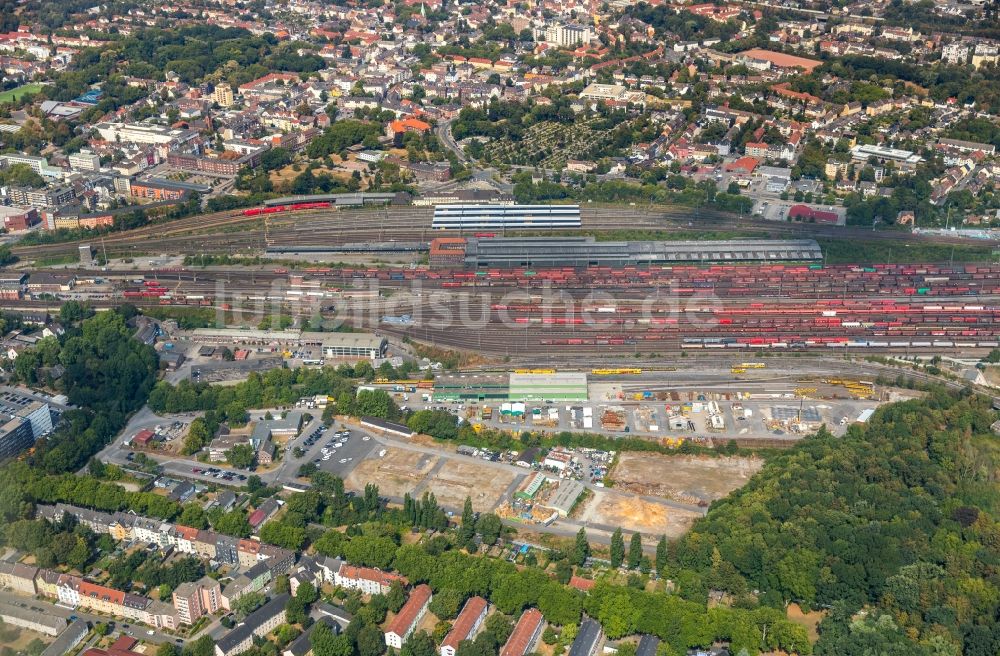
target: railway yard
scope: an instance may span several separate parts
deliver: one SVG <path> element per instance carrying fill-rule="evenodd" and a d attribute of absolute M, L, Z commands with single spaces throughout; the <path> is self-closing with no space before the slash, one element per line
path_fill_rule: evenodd
<path fill-rule="evenodd" d="M 578 355 L 610 356 L 724 350 L 850 350 L 913 351 L 993 349 L 1000 338 L 1000 266 L 989 264 L 877 264 L 865 266 L 811 262 L 717 262 L 729 256 L 706 243 L 704 251 L 690 256 L 699 262 L 644 266 L 470 268 L 419 263 L 430 239 L 463 234 L 454 230 L 431 230 L 433 207 L 408 206 L 342 208 L 306 201 L 208 214 L 104 236 L 91 247 L 112 259 L 104 269 L 54 268 L 54 272 L 75 278 L 73 290 L 8 300 L 9 307 L 40 309 L 68 299 L 87 301 L 100 308 L 126 301 L 139 305 L 212 307 L 230 325 L 255 326 L 265 316 L 315 317 L 440 346 L 498 357 Z M 693 212 L 688 208 L 583 207 L 581 211 L 582 230 L 595 234 L 627 227 L 688 236 L 696 213 L 699 231 L 733 229 L 769 237 L 793 238 L 825 236 L 906 243 L 960 243 L 947 237 L 923 238 L 896 231 L 871 231 L 845 227 L 743 220 L 718 212 Z M 183 267 L 178 256 L 198 254 L 259 257 L 264 252 L 292 259 L 257 266 Z M 34 261 L 77 255 L 80 242 L 13 247 L 25 268 Z M 352 258 L 358 264 L 304 263 L 325 249 L 322 258 Z M 143 268 L 135 263 L 144 253 L 171 263 Z"/>
<path fill-rule="evenodd" d="M 319 259 L 347 252 L 406 252 L 416 243 L 424 251 L 433 237 L 462 235 L 464 231 L 432 229 L 433 207 L 391 206 L 358 208 L 306 207 L 270 213 L 241 210 L 227 210 L 188 217 L 165 223 L 157 223 L 124 232 L 109 233 L 101 239 L 100 247 L 112 258 L 165 253 L 248 255 L 301 255 Z M 594 206 L 581 208 L 581 232 L 594 232 L 627 230 L 654 231 L 669 235 L 700 238 L 707 233 L 737 232 L 744 235 L 765 238 L 797 238 L 804 237 L 865 240 L 899 245 L 924 244 L 967 245 L 969 240 L 945 235 L 926 236 L 897 231 L 873 231 L 861 228 L 798 223 L 782 223 L 710 210 L 677 206 L 623 207 Z M 13 252 L 23 260 L 75 257 L 81 244 L 93 241 L 88 239 L 55 243 L 13 246 Z M 516 232 L 506 234 L 531 234 L 531 230 Z M 984 239 L 982 245 L 992 245 Z"/>
<path fill-rule="evenodd" d="M 1000 345 L 1000 265 L 984 263 L 828 264 L 811 252 L 807 261 L 783 260 L 781 242 L 756 256 L 748 242 L 687 242 L 684 262 L 571 266 L 472 266 L 468 260 L 421 260 L 429 242 L 440 237 L 474 237 L 466 242 L 525 236 L 431 230 L 431 207 L 336 209 L 304 203 L 214 214 L 107 236 L 100 248 L 112 259 L 104 266 L 32 266 L 32 258 L 63 257 L 79 248 L 73 243 L 18 247 L 23 268 L 5 271 L 5 284 L 17 283 L 24 292 L 4 305 L 13 309 L 54 311 L 67 299 L 101 308 L 129 302 L 165 318 L 196 316 L 210 328 L 195 331 L 163 320 L 157 349 L 172 353 L 169 381 L 226 382 L 275 367 L 336 365 L 335 344 L 373 334 L 388 347 L 373 359 L 417 359 L 435 380 L 372 380 L 407 410 L 444 409 L 479 431 L 524 434 L 596 433 L 614 440 L 649 441 L 658 451 L 691 449 L 680 454 L 567 448 L 526 463 L 518 452 L 475 449 L 364 431 L 334 459 L 323 457 L 306 444 L 302 460 L 343 478 L 348 488 L 360 491 L 373 479 L 390 500 L 433 492 L 443 507 L 458 512 L 467 495 L 477 512 L 497 512 L 510 524 L 569 537 L 584 525 L 594 540 L 607 543 L 616 525 L 649 537 L 682 535 L 713 501 L 744 485 L 764 462 L 752 455 L 700 455 L 726 448 L 786 448 L 822 426 L 838 437 L 869 418 L 880 404 L 920 394 L 892 384 L 901 370 L 863 356 L 945 356 L 969 364 Z M 689 234 L 689 211 L 629 210 L 631 229 Z M 758 236 L 786 238 L 790 254 L 831 227 L 768 223 Z M 268 256 L 256 263 L 195 267 L 183 264 L 193 242 L 206 254 Z M 584 208 L 581 225 L 591 234 L 620 228 L 621 210 Z M 260 470 L 267 482 L 297 483 L 297 459 Z M 422 346 L 473 358 L 447 372 L 423 355 Z M 163 462 L 171 476 L 190 477 L 196 463 L 175 454 Z M 126 449 L 117 442 L 104 454 L 112 462 L 126 463 Z M 719 230 L 735 227 L 730 216 L 703 217 Z M 907 238 L 903 233 L 863 233 L 889 241 Z M 327 331 L 338 325 L 344 334 L 314 332 L 318 317 Z M 235 361 L 223 362 L 221 345 L 235 353 Z M 47 285 L 32 288 L 32 276 Z M 153 417 L 153 427 L 170 419 Z"/>
<path fill-rule="evenodd" d="M 890 350 L 993 349 L 1000 338 L 1000 265 L 844 265 L 746 264 L 637 268 L 438 270 L 425 267 L 225 269 L 108 271 L 69 269 L 60 273 L 75 280 L 73 290 L 8 302 L 11 308 L 58 307 L 60 300 L 73 299 L 106 306 L 128 301 L 140 306 L 191 306 L 215 308 L 245 326 L 253 326 L 264 316 L 279 314 L 307 318 L 319 313 L 331 320 L 454 349 L 467 349 L 495 356 L 566 353 L 603 355 L 715 350 L 806 350 L 825 349 Z"/>

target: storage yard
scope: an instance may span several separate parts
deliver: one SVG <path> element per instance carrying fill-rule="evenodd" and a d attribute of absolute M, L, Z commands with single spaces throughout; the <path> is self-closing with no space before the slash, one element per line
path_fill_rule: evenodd
<path fill-rule="evenodd" d="M 670 456 L 658 454 L 634 452 L 622 452 L 615 467 L 608 475 L 614 482 L 615 489 L 622 489 L 642 495 L 654 495 L 690 503 L 707 504 L 743 486 L 764 464 L 764 460 L 744 457 Z"/>

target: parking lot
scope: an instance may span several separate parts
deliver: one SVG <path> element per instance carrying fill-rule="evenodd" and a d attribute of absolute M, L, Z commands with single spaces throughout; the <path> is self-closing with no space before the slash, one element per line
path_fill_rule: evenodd
<path fill-rule="evenodd" d="M 304 431 L 302 435 L 289 443 L 290 449 L 284 457 L 300 464 L 312 463 L 321 469 L 341 478 L 346 478 L 356 465 L 369 454 L 376 443 L 371 437 L 359 431 L 348 431 L 346 438 L 335 436 L 344 429 L 333 427 L 323 430 L 321 424 L 316 427 Z M 295 458 L 292 452 L 296 446 L 306 452 L 302 458 Z M 319 433 L 313 433 L 318 427 Z"/>

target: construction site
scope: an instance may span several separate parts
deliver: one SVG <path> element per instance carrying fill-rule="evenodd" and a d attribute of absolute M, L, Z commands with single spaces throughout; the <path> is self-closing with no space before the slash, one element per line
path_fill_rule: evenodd
<path fill-rule="evenodd" d="M 581 506 L 574 518 L 590 527 L 610 533 L 619 526 L 626 532 L 638 532 L 643 534 L 646 544 L 653 544 L 664 534 L 670 539 L 681 536 L 689 530 L 694 521 L 702 516 L 700 512 L 641 497 L 628 492 L 607 489 L 596 491 L 592 499 Z"/>
<path fill-rule="evenodd" d="M 425 484 L 426 488 L 433 491 L 439 503 L 447 507 L 462 507 L 466 497 L 470 497 L 475 512 L 489 512 L 495 508 L 499 500 L 517 478 L 517 474 L 506 467 L 492 465 L 488 462 L 479 463 L 456 459 L 442 458 L 443 462 L 432 471 Z"/>
<path fill-rule="evenodd" d="M 621 452 L 615 465 L 608 475 L 616 489 L 630 491 L 642 496 L 656 496 L 705 506 L 741 487 L 763 466 L 764 461 L 758 458 L 744 457 L 666 455 L 641 452 Z"/>

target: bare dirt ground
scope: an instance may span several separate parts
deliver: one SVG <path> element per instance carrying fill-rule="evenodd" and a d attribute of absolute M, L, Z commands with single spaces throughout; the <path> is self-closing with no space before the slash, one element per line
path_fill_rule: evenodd
<path fill-rule="evenodd" d="M 689 503 L 709 502 L 724 497 L 732 491 L 741 487 L 763 466 L 764 461 L 760 459 L 740 457 L 676 456 L 638 452 L 622 452 L 619 457 L 618 463 L 610 474 L 616 488 L 641 494 L 659 496 Z"/>
<path fill-rule="evenodd" d="M 825 613 L 817 611 L 805 613 L 798 604 L 793 603 L 788 606 L 786 613 L 788 619 L 807 628 L 809 639 L 814 644 L 818 638 L 818 634 L 817 627 L 821 620 L 825 617 Z"/>
<path fill-rule="evenodd" d="M 695 512 L 667 507 L 666 505 L 633 497 L 602 492 L 597 492 L 581 513 L 579 520 L 616 527 L 621 526 L 624 531 L 637 531 L 648 537 L 657 539 L 661 535 L 673 538 L 683 535 L 701 514 Z"/>
<path fill-rule="evenodd" d="M 428 483 L 428 489 L 433 491 L 439 503 L 452 508 L 461 508 L 467 496 L 471 498 L 473 508 L 479 512 L 486 512 L 491 510 L 516 477 L 515 473 L 504 469 L 462 461 L 448 460 Z"/>
<path fill-rule="evenodd" d="M 355 467 L 345 481 L 347 487 L 354 489 L 363 489 L 366 484 L 372 482 L 378 484 L 381 494 L 392 497 L 402 497 L 405 493 L 410 492 L 419 484 L 435 465 L 438 459 L 436 456 L 402 449 L 386 448 L 384 456 L 378 457 L 379 451 L 375 451 Z"/>

